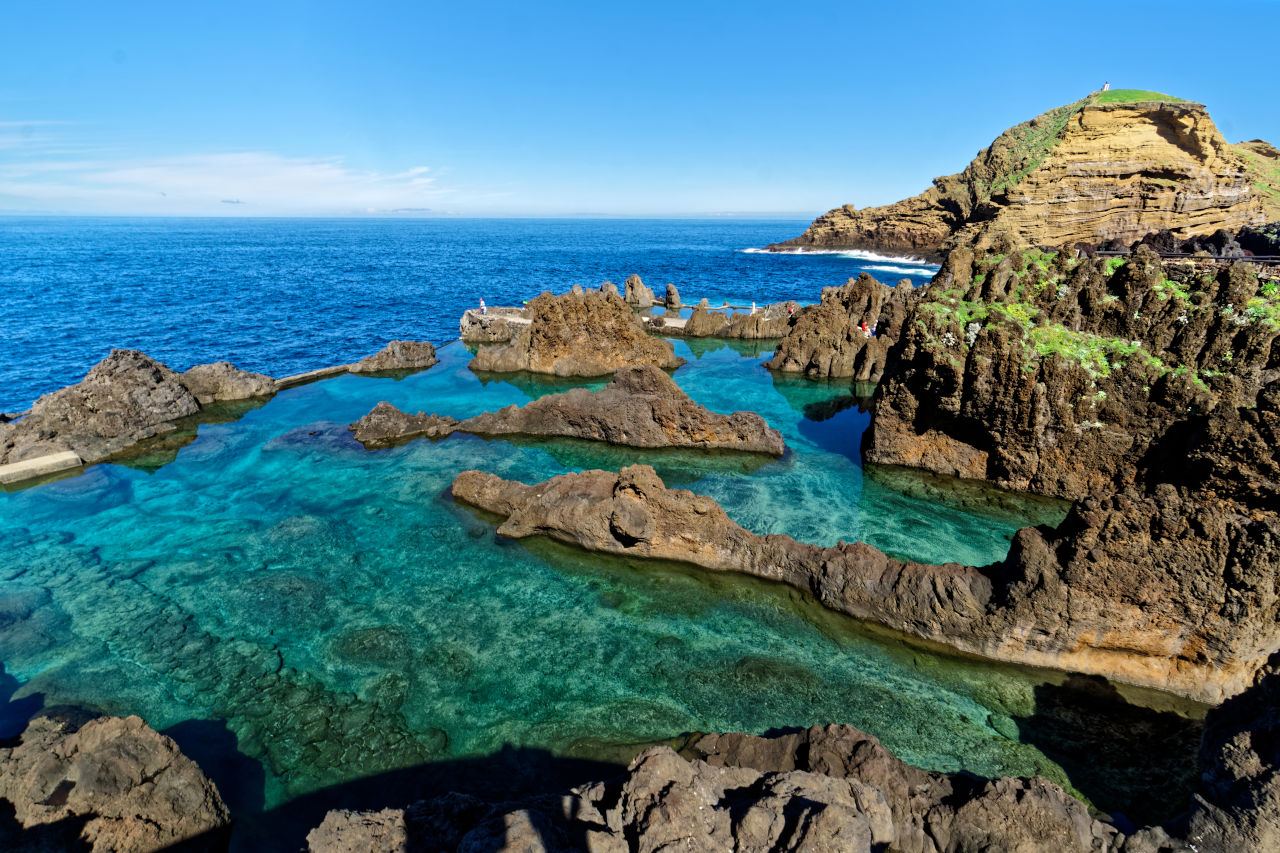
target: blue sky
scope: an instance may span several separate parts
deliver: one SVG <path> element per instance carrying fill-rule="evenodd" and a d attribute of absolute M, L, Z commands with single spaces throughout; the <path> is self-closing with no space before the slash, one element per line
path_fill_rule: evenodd
<path fill-rule="evenodd" d="M 1154 89 L 1205 103 L 1229 141 L 1260 137 L 1280 143 L 1274 64 L 1247 34 L 1270 34 L 1280 22 L 1280 2 L 805 4 L 663 2 L 627 3 L 81 2 L 0 2 L 0 211 L 156 215 L 688 215 L 781 214 L 807 218 L 840 204 L 880 205 L 924 190 L 933 176 L 955 172 L 1003 129 L 1102 86 Z"/>

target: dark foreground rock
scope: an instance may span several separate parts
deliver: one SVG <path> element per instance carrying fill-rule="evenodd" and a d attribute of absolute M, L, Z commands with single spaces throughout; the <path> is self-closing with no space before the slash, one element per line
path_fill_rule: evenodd
<path fill-rule="evenodd" d="M 381 812 L 332 811 L 308 837 L 312 853 L 343 851 L 629 851 L 693 850 L 756 853 L 781 850 L 982 853 L 1007 850 L 1023 853 L 1153 853 L 1191 850 L 1158 828 L 1127 838 L 1115 826 L 1094 817 L 1087 806 L 1044 778 L 984 780 L 962 774 L 931 773 L 904 764 L 872 737 L 850 726 L 817 727 L 766 738 L 743 734 L 706 735 L 691 745 L 683 757 L 668 747 L 653 747 L 635 758 L 622 776 L 518 802 L 494 804 L 456 793 Z"/>
<path fill-rule="evenodd" d="M 620 369 L 611 383 L 595 393 L 582 388 L 543 397 L 519 407 L 513 405 L 458 422 L 451 418 L 425 414 L 409 415 L 384 402 L 351 427 L 357 439 L 368 449 L 387 447 L 417 437 L 439 438 L 456 431 L 486 436 L 518 435 L 574 438 L 642 448 L 689 448 L 754 452 L 780 456 L 786 451 L 782 435 L 753 412 L 737 412 L 727 415 L 711 412 L 690 399 L 666 373 L 651 364 Z"/>
<path fill-rule="evenodd" d="M 12 463 L 71 450 L 88 464 L 104 461 L 143 441 L 174 430 L 173 422 L 199 414 L 203 406 L 214 402 L 269 396 L 275 392 L 274 383 L 267 376 L 241 371 L 225 362 L 194 367 L 182 375 L 140 352 L 132 350 L 115 350 L 105 359 L 93 367 L 81 382 L 40 397 L 24 418 L 0 425 L 0 464 Z"/>
<path fill-rule="evenodd" d="M 499 372 L 526 371 L 563 376 L 602 376 L 629 365 L 648 364 L 671 370 L 684 362 L 675 356 L 671 343 L 648 336 L 633 310 L 614 292 L 590 291 L 580 294 L 568 293 L 557 296 L 544 292 L 529 303 L 530 326 L 519 330 L 508 345 L 481 348 L 470 365 L 473 370 Z"/>
<path fill-rule="evenodd" d="M 93 719 L 79 726 L 69 718 L 38 716 L 29 724 L 18 746 L 0 750 L 0 798 L 12 804 L 14 819 L 23 829 L 0 825 L 0 844 L 6 850 L 90 850 L 103 853 L 148 853 L 181 845 L 182 851 L 225 850 L 230 818 L 216 788 L 172 741 L 151 729 L 138 717 Z"/>
<path fill-rule="evenodd" d="M 1058 529 L 1026 528 L 1019 532 L 1005 562 L 991 566 L 933 565 L 896 561 L 864 542 L 825 548 L 799 543 L 784 535 L 757 536 L 731 521 L 714 499 L 666 487 L 650 467 L 636 465 L 617 472 L 593 471 L 564 475 L 531 487 L 473 470 L 460 474 L 453 484 L 454 498 L 506 518 L 497 531 L 510 538 L 542 535 L 594 551 L 685 562 L 715 571 L 737 571 L 789 584 L 810 593 L 829 608 L 906 634 L 992 659 L 1091 674 L 1216 702 L 1245 689 L 1280 640 L 1276 580 L 1280 566 L 1280 528 L 1189 504 L 1177 490 L 1163 489 L 1155 496 L 1123 495 L 1104 503 L 1079 503 Z M 1211 541 L 1194 536 L 1206 524 Z"/>
<path fill-rule="evenodd" d="M 371 374 L 414 371 L 427 369 L 438 362 L 434 346 L 429 342 L 394 340 L 378 353 L 363 359 L 351 366 L 350 372 L 356 374 Z"/>
<path fill-rule="evenodd" d="M 878 383 L 885 370 L 890 347 L 897 339 L 916 293 L 909 280 L 903 279 L 892 289 L 864 273 L 840 287 L 824 288 L 819 305 L 803 308 L 798 311 L 772 359 L 765 364 L 771 369 L 783 373 L 799 373 L 816 378 L 851 378 L 855 381 Z"/>

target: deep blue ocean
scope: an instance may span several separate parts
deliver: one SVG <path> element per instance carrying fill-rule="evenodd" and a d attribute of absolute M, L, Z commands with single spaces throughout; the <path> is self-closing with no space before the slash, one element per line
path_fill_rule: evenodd
<path fill-rule="evenodd" d="M 773 255 L 744 251 L 799 233 L 805 222 L 156 220 L 152 219 L 0 219 L 0 272 L 4 295 L 0 409 L 22 410 L 38 395 L 77 380 L 112 347 L 137 347 L 178 369 L 221 358 L 278 376 L 366 356 L 394 337 L 441 343 L 439 365 L 401 379 L 346 375 L 287 390 L 229 422 L 205 423 L 178 448 L 0 495 L 0 738 L 15 736 L 41 707 L 72 705 L 107 714 L 137 714 L 178 743 L 216 783 L 235 817 L 233 851 L 297 850 L 328 807 L 381 807 L 464 786 L 489 795 L 529 782 L 538 790 L 610 776 L 645 744 L 700 731 L 766 731 L 782 727 L 848 722 L 871 732 L 909 763 L 988 776 L 1042 774 L 1114 808 L 1160 810 L 1158 769 L 1126 763 L 1125 754 L 1088 756 L 1096 775 L 1067 772 L 1062 751 L 1043 738 L 1045 709 L 1068 708 L 1068 720 L 1100 717 L 1092 697 L 1077 712 L 1067 674 L 1008 667 L 924 649 L 825 610 L 799 591 L 747 577 L 591 554 L 537 539 L 512 542 L 496 535 L 494 520 L 452 502 L 448 485 L 470 467 L 532 483 L 573 470 L 650 463 L 668 483 L 714 497 L 746 529 L 825 545 L 862 540 L 904 559 L 984 565 L 1001 561 L 1020 526 L 1061 522 L 1063 505 L 898 471 L 863 469 L 859 447 L 871 415 L 850 382 L 819 382 L 765 371 L 772 341 L 676 340 L 676 381 L 696 401 L 716 411 L 755 410 L 782 433 L 790 450 L 779 460 L 728 453 L 643 451 L 575 441 L 485 440 L 464 434 L 370 453 L 346 428 L 379 402 L 461 418 L 596 381 L 474 373 L 456 331 L 459 313 L 482 297 L 490 304 L 516 303 L 542 292 L 639 274 L 657 290 L 672 280 L 686 299 L 804 302 L 866 269 L 882 280 L 929 276 L 922 265 L 841 255 Z M 1151 748 L 1194 752 L 1194 740 Z M 1096 781 L 1120 779 L 1123 797 Z"/>
<path fill-rule="evenodd" d="M 928 267 L 840 255 L 782 255 L 742 252 L 800 234 L 804 221 L 584 220 L 412 220 L 37 218 L 0 218 L 0 338 L 5 344 L 0 366 L 0 411 L 24 411 L 37 396 L 76 381 L 112 348 L 137 348 L 180 371 L 198 363 L 226 359 L 245 369 L 281 376 L 364 357 L 395 338 L 429 340 L 437 345 L 456 338 L 459 315 L 482 298 L 490 305 L 517 304 L 545 290 L 562 291 L 577 283 L 590 287 L 636 273 L 659 293 L 673 281 L 687 302 L 692 297 L 767 302 L 789 299 L 815 301 L 820 290 L 865 270 L 890 283 L 906 275 L 921 283 L 931 275 Z"/>

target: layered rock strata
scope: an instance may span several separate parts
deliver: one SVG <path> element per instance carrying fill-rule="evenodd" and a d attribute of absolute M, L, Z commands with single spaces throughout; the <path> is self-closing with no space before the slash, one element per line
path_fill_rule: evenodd
<path fill-rule="evenodd" d="M 670 343 L 649 336 L 632 310 L 616 293 L 616 287 L 614 293 L 591 290 L 580 295 L 568 293 L 557 296 L 545 292 L 529 303 L 530 326 L 520 330 L 507 345 L 481 348 L 469 366 L 474 370 L 498 372 L 526 371 L 564 376 L 597 376 L 609 374 L 624 366 L 649 364 L 665 369 L 673 369 L 684 363 L 674 352 Z"/>
<path fill-rule="evenodd" d="M 912 254 L 935 260 L 954 246 L 1040 246 L 1114 239 L 1129 242 L 1166 228 L 1183 237 L 1258 224 L 1280 215 L 1280 174 L 1267 154 L 1271 147 L 1257 141 L 1233 147 L 1224 140 L 1202 105 L 1173 99 L 1123 103 L 1102 103 L 1094 96 L 1048 112 L 1004 132 L 960 173 L 936 179 L 926 193 L 894 204 L 858 210 L 849 204 L 820 216 L 800 237 L 769 247 L 775 249 L 855 249 Z"/>
<path fill-rule="evenodd" d="M 844 286 L 823 288 L 820 305 L 802 308 L 795 315 L 773 358 L 764 366 L 782 373 L 799 373 L 816 378 L 849 378 L 862 382 L 878 382 L 884 373 L 890 347 L 900 334 L 903 323 L 915 299 L 915 290 L 909 280 L 904 279 L 891 289 L 864 272 L 855 280 L 850 278 Z"/>
<path fill-rule="evenodd" d="M 193 851 L 224 850 L 231 818 L 216 789 L 195 764 L 178 750 L 174 742 L 151 729 L 138 717 L 92 719 L 80 726 L 69 716 L 37 716 L 28 726 L 16 747 L 0 749 L 0 798 L 11 804 L 20 831 L 0 825 L 0 839 L 6 849 L 91 850 L 97 853 L 141 853 L 174 848 Z"/>
<path fill-rule="evenodd" d="M 863 543 L 824 548 L 799 543 L 784 535 L 757 536 L 735 524 L 713 499 L 665 487 L 651 467 L 637 465 L 616 473 L 599 471 L 562 475 L 532 487 L 473 470 L 460 474 L 452 486 L 455 499 L 505 518 L 497 532 L 512 539 L 542 535 L 592 551 L 689 563 L 712 571 L 737 571 L 788 584 L 809 593 L 828 608 L 924 640 L 993 659 L 1098 675 L 1215 702 L 1246 687 L 1279 638 L 1275 587 L 1280 528 L 1242 522 L 1232 529 L 1167 489 L 1149 505 L 1122 495 L 1107 503 L 1077 505 L 1058 531 L 1032 527 L 1019 532 L 1007 560 L 994 566 L 930 565 L 898 561 Z M 1227 553 L 1210 553 L 1190 533 L 1207 523 Z M 1241 566 L 1252 566 L 1245 577 L 1236 575 Z"/>
<path fill-rule="evenodd" d="M 519 407 L 513 405 L 461 421 L 435 415 L 407 415 L 385 401 L 351 427 L 357 440 L 369 449 L 391 446 L 416 437 L 439 438 L 456 431 L 486 436 L 514 435 L 574 438 L 642 448 L 687 448 L 746 451 L 781 456 L 786 449 L 782 436 L 754 412 L 737 412 L 727 415 L 712 412 L 692 401 L 666 373 L 651 364 L 620 369 L 611 383 L 595 393 L 582 388 L 543 397 Z"/>
<path fill-rule="evenodd" d="M 358 374 L 397 373 L 424 370 L 438 363 L 434 346 L 428 342 L 399 340 L 393 340 L 382 350 L 357 362 L 350 367 L 350 373 Z"/>
<path fill-rule="evenodd" d="M 198 414 L 205 405 L 222 401 L 271 396 L 276 390 L 271 377 L 239 370 L 225 362 L 197 366 L 182 375 L 140 352 L 132 350 L 114 350 L 107 358 L 93 367 L 81 382 L 40 397 L 23 418 L 0 425 L 0 464 L 15 463 L 57 453 L 73 452 L 87 464 L 104 461 L 146 440 L 176 429 L 172 423 Z"/>

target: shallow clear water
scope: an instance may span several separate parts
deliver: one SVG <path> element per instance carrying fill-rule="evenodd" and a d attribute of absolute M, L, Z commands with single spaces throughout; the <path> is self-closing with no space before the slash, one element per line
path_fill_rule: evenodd
<path fill-rule="evenodd" d="M 474 467 L 531 483 L 568 470 L 647 462 L 669 483 L 713 496 L 744 527 L 822 544 L 863 539 L 901 558 L 982 565 L 1002 558 L 1017 527 L 1060 521 L 1063 507 L 894 470 L 861 471 L 858 449 L 868 421 L 863 388 L 775 376 L 763 368 L 771 343 L 692 341 L 675 343 L 688 362 L 674 377 L 696 401 L 717 410 L 754 409 L 784 433 L 790 452 L 779 460 L 733 454 L 646 452 L 567 441 L 488 441 L 464 435 L 369 453 L 345 429 L 379 401 L 460 418 L 591 382 L 471 374 L 462 344 L 444 346 L 439 366 L 401 380 L 346 376 L 287 391 L 233 422 L 204 425 L 169 465 L 161 455 L 0 496 L 0 736 L 14 734 L 40 705 L 79 704 L 111 714 L 135 713 L 172 736 L 213 777 L 238 818 L 237 847 L 295 849 L 312 812 L 284 834 L 285 810 L 320 797 L 352 805 L 351 780 L 368 776 L 385 792 L 410 790 L 397 769 L 427 766 L 450 776 L 479 756 L 556 755 L 624 762 L 638 745 L 692 731 L 753 730 L 839 721 L 863 727 L 912 764 L 989 776 L 1043 774 L 1073 784 L 1031 733 L 1057 675 L 927 653 L 823 610 L 794 590 L 747 578 L 592 555 L 543 541 L 497 539 L 493 521 L 454 503 L 445 494 L 456 473 Z M 652 284 L 675 279 L 689 296 L 807 300 L 871 263 L 833 256 L 781 257 L 737 251 L 796 233 L 795 223 L 406 223 L 378 231 L 373 223 L 136 223 L 103 221 L 0 224 L 0 244 L 22 249 L 0 279 L 20 282 L 28 300 L 7 300 L 0 327 L 10 339 L 0 409 L 76 378 L 109 345 L 136 345 L 179 366 L 225 357 L 277 374 L 362 356 L 390 337 L 449 338 L 478 281 L 492 282 L 499 302 L 639 270 Z M 59 317 L 67 324 L 58 336 L 43 326 Z"/>
<path fill-rule="evenodd" d="M 944 659 L 871 637 L 776 585 L 582 554 L 547 543 L 499 542 L 491 524 L 443 495 L 457 472 L 476 467 L 530 482 L 583 466 L 649 461 L 669 480 L 717 497 L 735 519 L 756 532 L 785 532 L 815 543 L 862 539 L 917 560 L 998 560 L 1024 516 L 980 515 L 923 502 L 861 479 L 855 450 L 867 417 L 852 406 L 820 422 L 798 412 L 820 390 L 834 398 L 851 389 L 787 386 L 738 349 L 676 346 L 690 361 L 675 377 L 698 402 L 723 410 L 753 408 L 784 432 L 792 451 L 781 460 L 636 452 L 569 442 L 541 446 L 460 436 L 369 453 L 344 428 L 383 398 L 401 407 L 463 417 L 568 386 L 548 380 L 480 381 L 466 368 L 468 352 L 456 343 L 444 348 L 439 366 L 400 381 L 348 376 L 288 391 L 234 423 L 200 427 L 199 437 L 155 473 L 108 464 L 76 477 L 0 497 L 0 655 L 23 695 L 142 716 L 160 730 L 191 720 L 225 720 L 242 752 L 264 765 L 265 790 L 245 801 L 264 807 L 355 776 L 455 756 L 491 753 L 506 744 L 582 754 L 597 745 L 661 739 L 691 730 L 750 730 L 818 722 L 850 722 L 875 733 L 904 758 L 923 766 L 991 775 L 1059 772 L 1040 752 L 995 731 L 990 716 L 1027 712 L 1038 676 Z"/>

